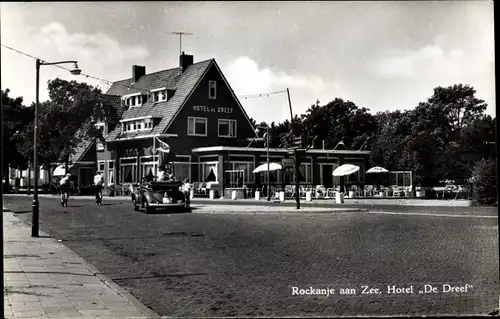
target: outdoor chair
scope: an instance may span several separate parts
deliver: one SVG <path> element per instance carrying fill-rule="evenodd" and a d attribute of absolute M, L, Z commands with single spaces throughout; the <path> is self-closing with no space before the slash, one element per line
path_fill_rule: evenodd
<path fill-rule="evenodd" d="M 333 188 L 328 188 L 327 190 L 326 188 L 325 198 L 328 199 L 335 199 L 336 195 L 336 190 Z"/>
<path fill-rule="evenodd" d="M 373 189 L 374 189 L 373 185 L 365 185 L 364 190 L 364 196 L 368 197 L 372 197 L 373 195 Z"/>
<path fill-rule="evenodd" d="M 302 185 L 300 185 L 299 188 L 299 196 L 302 198 L 306 196 L 306 192 L 305 194 L 306 190 L 305 187 Z"/>
<path fill-rule="evenodd" d="M 326 189 L 323 185 L 320 185 L 316 186 L 316 193 L 315 198 L 325 198 L 326 194 Z"/>
<path fill-rule="evenodd" d="M 401 192 L 399 187 L 393 187 L 393 197 L 400 197 L 401 193 L 400 195 Z"/>
<path fill-rule="evenodd" d="M 122 185 L 122 193 L 121 191 L 122 196 L 130 196 L 133 189 L 133 187 L 131 183 L 127 183 Z"/>
<path fill-rule="evenodd" d="M 317 195 L 318 193 L 316 189 L 315 188 L 311 188 L 309 191 L 311 192 L 311 199 L 318 198 Z"/>

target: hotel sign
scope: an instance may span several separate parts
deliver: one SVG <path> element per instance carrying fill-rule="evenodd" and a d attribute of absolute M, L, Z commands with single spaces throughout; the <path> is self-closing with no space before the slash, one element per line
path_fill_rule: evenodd
<path fill-rule="evenodd" d="M 230 114 L 233 112 L 233 108 L 231 107 L 220 107 L 222 106 L 211 107 L 204 105 L 193 105 L 193 111 L 200 112 L 220 113 L 225 113 Z"/>

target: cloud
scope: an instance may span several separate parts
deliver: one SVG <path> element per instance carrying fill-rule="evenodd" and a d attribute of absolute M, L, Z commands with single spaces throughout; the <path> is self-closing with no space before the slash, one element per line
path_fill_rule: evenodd
<path fill-rule="evenodd" d="M 19 27 L 19 32 L 13 32 L 13 23 L 9 24 L 10 30 L 2 34 L 2 43 L 49 62 L 55 61 L 76 60 L 83 73 L 112 81 L 124 78 L 123 71 L 130 69 L 131 62 L 136 60 L 143 61 L 149 56 L 149 51 L 144 47 L 137 45 L 125 45 L 103 33 L 73 33 L 67 30 L 64 25 L 58 22 L 51 22 L 39 28 L 28 27 L 24 28 Z M 2 47 L 2 77 L 3 87 L 11 89 L 12 96 L 24 96 L 25 103 L 29 104 L 35 100 L 35 86 L 34 61 L 27 57 L 11 51 Z M 66 71 L 58 68 L 46 66 L 41 69 L 40 78 L 40 101 L 48 99 L 48 92 L 45 84 L 48 80 L 58 77 L 67 80 L 75 80 L 81 82 L 86 82 L 94 86 L 99 86 L 105 91 L 109 86 L 104 82 L 81 76 L 77 77 L 71 75 Z M 62 65 L 66 67 L 71 67 L 71 65 Z"/>
<path fill-rule="evenodd" d="M 461 52 L 457 50 L 453 51 L 453 53 L 447 56 L 443 50 L 437 46 L 434 45 L 430 46 L 426 46 L 416 51 L 392 53 L 390 57 L 385 57 L 371 62 L 371 71 L 382 78 L 410 78 L 427 73 L 432 70 L 435 70 L 435 66 L 439 65 L 449 59 L 455 60 L 461 57 Z"/>
<path fill-rule="evenodd" d="M 299 114 L 304 113 L 318 99 L 323 103 L 330 101 L 342 91 L 342 87 L 336 82 L 325 82 L 322 78 L 315 76 L 311 76 L 295 73 L 276 72 L 268 68 L 260 68 L 257 62 L 246 56 L 242 56 L 228 62 L 222 69 L 232 88 L 240 99 L 240 101 L 250 116 L 259 121 L 274 122 L 279 122 L 290 118 L 290 114 L 288 100 L 286 93 L 247 99 L 241 97 L 243 95 L 249 95 L 287 90 L 285 89 L 289 88 L 292 102 L 293 114 Z"/>
<path fill-rule="evenodd" d="M 57 48 L 57 51 L 69 56 L 74 56 L 79 58 L 84 61 L 92 61 L 107 65 L 112 65 L 121 63 L 128 60 L 141 59 L 146 58 L 149 54 L 147 49 L 138 45 L 126 46 L 122 45 L 117 41 L 109 37 L 102 33 L 87 34 L 83 33 L 78 33 L 70 34 L 61 23 L 53 22 L 41 28 L 39 32 L 35 36 L 36 42 L 44 47 L 50 47 Z"/>

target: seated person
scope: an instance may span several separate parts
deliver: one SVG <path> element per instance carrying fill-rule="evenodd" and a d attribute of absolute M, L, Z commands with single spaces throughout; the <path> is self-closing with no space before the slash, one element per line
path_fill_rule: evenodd
<path fill-rule="evenodd" d="M 161 172 L 160 177 L 158 180 L 159 181 L 174 181 L 175 179 L 173 174 L 172 174 L 170 169 L 166 169 L 166 170 Z"/>

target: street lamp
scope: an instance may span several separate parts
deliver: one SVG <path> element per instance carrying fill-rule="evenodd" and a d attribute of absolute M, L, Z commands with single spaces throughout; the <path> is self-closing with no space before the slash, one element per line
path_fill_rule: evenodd
<path fill-rule="evenodd" d="M 32 208 L 32 230 L 31 237 L 39 237 L 39 212 L 38 189 L 38 181 L 39 169 L 37 169 L 37 138 L 38 118 L 39 96 L 39 88 L 40 66 L 43 65 L 49 65 L 68 64 L 66 63 L 74 64 L 73 68 L 69 70 L 71 74 L 76 75 L 80 75 L 82 71 L 78 68 L 77 61 L 69 61 L 51 62 L 53 63 L 46 62 L 42 62 L 39 58 L 36 61 L 36 99 L 34 115 L 34 155 L 33 159 L 34 177 L 34 188 Z"/>

